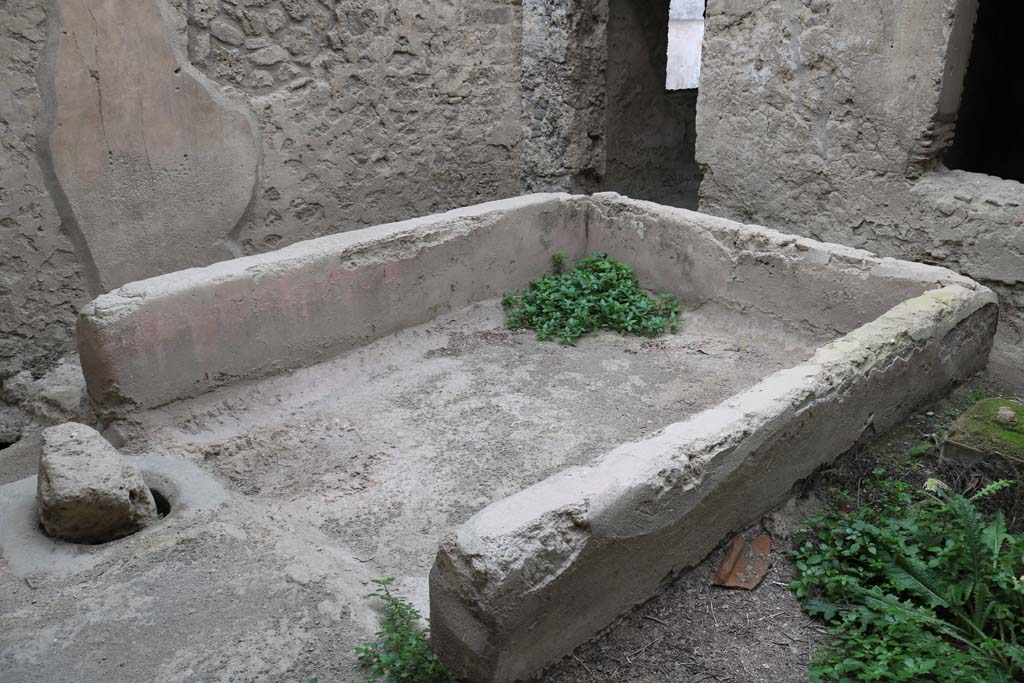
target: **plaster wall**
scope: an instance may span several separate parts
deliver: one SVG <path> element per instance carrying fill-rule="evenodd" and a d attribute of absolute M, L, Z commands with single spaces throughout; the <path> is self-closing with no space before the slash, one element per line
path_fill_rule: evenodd
<path fill-rule="evenodd" d="M 242 254 L 256 253 L 313 237 L 520 193 L 519 150 L 524 137 L 520 101 L 521 45 L 521 6 L 496 0 L 473 2 L 413 0 L 371 0 L 240 2 L 191 0 L 183 6 L 190 63 L 252 108 L 258 120 L 263 151 L 261 185 L 250 218 L 238 233 Z"/>
<path fill-rule="evenodd" d="M 1024 185 L 988 176 L 944 169 L 941 159 L 952 142 L 977 8 L 976 0 L 842 2 L 838 0 L 709 0 L 697 120 L 697 159 L 705 172 L 699 199 L 702 211 L 776 227 L 885 254 L 947 266 L 991 286 L 1000 296 L 1004 310 L 991 364 L 1006 380 L 1024 384 Z"/>
<path fill-rule="evenodd" d="M 40 372 L 73 346 L 74 312 L 91 298 L 131 281 L 230 258 L 269 251 L 302 240 L 520 194 L 527 189 L 596 189 L 604 172 L 606 0 L 528 0 L 524 2 L 441 0 L 97 0 L 13 0 L 0 6 L 0 265 L 0 380 L 27 368 Z"/>

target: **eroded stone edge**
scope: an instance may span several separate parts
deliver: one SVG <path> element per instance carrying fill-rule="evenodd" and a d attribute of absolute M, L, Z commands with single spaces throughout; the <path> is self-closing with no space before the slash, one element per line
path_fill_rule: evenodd
<path fill-rule="evenodd" d="M 666 577 L 697 563 L 730 531 L 741 528 L 780 502 L 796 482 L 876 430 L 883 430 L 926 398 L 983 368 L 988 357 L 997 320 L 995 295 L 985 288 L 971 289 L 953 283 L 900 304 L 886 314 L 820 349 L 808 363 L 774 374 L 751 389 L 681 423 L 671 425 L 649 439 L 619 447 L 587 466 L 572 468 L 482 510 L 443 541 L 431 576 L 431 619 L 435 645 L 442 659 L 460 675 L 475 681 L 512 681 L 529 677 L 589 639 L 638 602 L 648 599 Z"/>

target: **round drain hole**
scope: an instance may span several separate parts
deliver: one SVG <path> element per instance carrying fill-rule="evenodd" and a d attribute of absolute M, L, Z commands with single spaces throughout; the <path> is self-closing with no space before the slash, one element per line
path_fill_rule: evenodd
<path fill-rule="evenodd" d="M 155 502 L 158 514 L 162 518 L 167 516 L 171 510 L 171 504 L 165 496 L 157 490 L 151 488 L 150 491 Z"/>

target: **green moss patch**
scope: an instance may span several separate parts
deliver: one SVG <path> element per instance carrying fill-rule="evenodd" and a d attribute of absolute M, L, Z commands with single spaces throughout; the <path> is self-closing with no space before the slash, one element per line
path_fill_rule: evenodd
<path fill-rule="evenodd" d="M 1010 460 L 1024 463 L 1024 405 L 1005 399 L 995 398 L 980 401 L 962 415 L 957 421 L 950 439 L 960 444 L 979 451 L 996 453 Z M 999 411 L 1004 408 L 1012 410 L 1016 416 L 1016 425 L 1010 425 L 999 419 Z"/>

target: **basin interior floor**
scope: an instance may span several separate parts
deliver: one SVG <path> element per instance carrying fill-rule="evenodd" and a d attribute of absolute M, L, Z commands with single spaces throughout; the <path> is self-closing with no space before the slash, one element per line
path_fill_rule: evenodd
<path fill-rule="evenodd" d="M 421 591 L 440 540 L 479 509 L 568 467 L 584 463 L 624 442 L 635 440 L 720 402 L 766 376 L 808 358 L 822 340 L 770 320 L 711 305 L 683 313 L 679 333 L 653 339 L 602 332 L 582 337 L 575 348 L 537 340 L 531 331 L 506 329 L 499 302 L 486 300 L 313 367 L 225 389 L 144 414 L 127 450 L 191 457 L 238 492 L 290 524 L 318 528 L 376 575 L 403 577 Z"/>
<path fill-rule="evenodd" d="M 500 304 L 493 300 L 462 309 L 314 367 L 227 388 L 135 416 L 112 429 L 125 437 L 124 452 L 190 459 L 229 490 L 218 510 L 190 515 L 176 507 L 158 526 L 106 545 L 82 547 L 55 545 L 46 570 L 26 577 L 0 559 L 0 680 L 4 683 L 130 683 L 141 680 L 187 683 L 222 681 L 355 681 L 363 679 L 355 653 L 379 628 L 380 601 L 367 597 L 372 577 L 395 576 L 400 590 L 426 612 L 426 578 L 440 539 L 480 508 L 571 465 L 581 464 L 626 441 L 638 439 L 743 390 L 774 371 L 801 362 L 823 341 L 757 317 L 710 305 L 684 314 L 680 333 L 653 339 L 599 333 L 582 338 L 576 348 L 536 340 L 532 332 L 505 330 Z M 34 480 L 0 486 L 0 505 L 16 500 L 27 534 L 34 529 Z"/>

